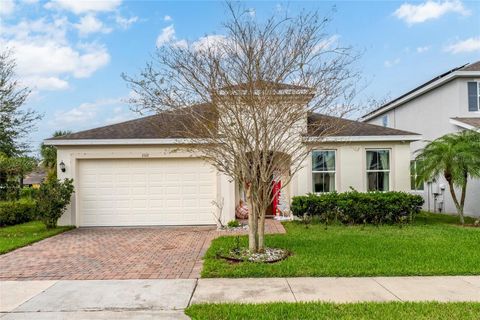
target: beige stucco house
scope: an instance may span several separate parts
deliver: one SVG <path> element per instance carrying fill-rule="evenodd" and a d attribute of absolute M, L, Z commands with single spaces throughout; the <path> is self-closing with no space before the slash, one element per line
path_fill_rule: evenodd
<path fill-rule="evenodd" d="M 242 195 L 237 184 L 221 173 L 188 148 L 193 141 L 174 134 L 170 129 L 172 121 L 159 115 L 147 117 L 45 140 L 45 144 L 57 146 L 58 178 L 74 178 L 75 190 L 71 205 L 58 222 L 62 225 L 91 226 L 185 225 L 207 225 L 215 223 L 214 213 L 218 215 L 220 209 L 214 203 L 223 203 L 222 218 L 225 223 L 235 218 L 235 207 Z M 305 119 L 305 132 L 301 132 L 303 144 L 309 153 L 303 164 L 281 193 L 288 203 L 292 196 L 316 192 L 347 191 L 353 188 L 359 191 L 387 190 L 410 191 L 409 175 L 410 143 L 420 138 L 418 134 L 375 125 L 310 113 Z M 342 123 L 341 129 L 326 137 L 316 136 L 313 125 L 334 120 Z"/>

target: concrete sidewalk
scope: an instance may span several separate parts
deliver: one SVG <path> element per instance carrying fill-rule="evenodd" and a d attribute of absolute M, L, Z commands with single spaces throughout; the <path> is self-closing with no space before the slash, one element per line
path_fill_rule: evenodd
<path fill-rule="evenodd" d="M 14 319 L 188 319 L 182 311 L 192 303 L 224 302 L 260 303 L 265 302 L 327 301 L 340 303 L 364 301 L 480 301 L 480 276 L 456 276 L 452 277 L 380 277 L 358 278 L 270 278 L 161 280 L 112 280 L 36 281 L 0 281 L 0 316 L 1 320 Z"/>

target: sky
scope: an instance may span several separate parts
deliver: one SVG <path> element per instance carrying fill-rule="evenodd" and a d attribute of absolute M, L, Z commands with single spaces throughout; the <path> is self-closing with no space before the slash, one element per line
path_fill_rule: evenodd
<path fill-rule="evenodd" d="M 226 18 L 225 2 L 219 1 L 140 1 L 112 0 L 108 1 L 34 0 L 0 0 L 0 50 L 7 48 L 12 51 L 17 64 L 17 75 L 20 83 L 32 89 L 25 107 L 37 110 L 43 117 L 29 137 L 33 153 L 38 152 L 39 143 L 57 130 L 77 131 L 119 122 L 138 117 L 125 102 L 131 93 L 120 74 L 135 75 L 145 66 L 158 46 L 177 44 L 193 44 L 204 37 L 225 34 L 222 25 Z M 290 1 L 243 1 L 243 5 L 254 19 L 261 21 L 274 14 L 295 14 L 303 10 L 318 10 L 320 14 L 334 17 L 328 28 L 328 39 L 362 52 L 357 68 L 362 72 L 362 90 L 356 99 L 367 109 L 369 99 L 382 100 L 395 97 L 452 68 L 480 60 L 480 1 L 442 0 L 408 1 Z"/>

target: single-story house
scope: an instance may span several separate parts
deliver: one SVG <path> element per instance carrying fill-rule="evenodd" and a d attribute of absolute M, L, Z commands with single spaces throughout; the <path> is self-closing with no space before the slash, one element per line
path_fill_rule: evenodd
<path fill-rule="evenodd" d="M 24 179 L 23 180 L 23 185 L 28 187 L 32 187 L 33 188 L 38 189 L 45 179 L 46 175 L 45 169 L 41 168 L 37 168 L 37 169 L 26 175 Z"/>
<path fill-rule="evenodd" d="M 75 192 L 71 204 L 59 221 L 60 225 L 93 226 L 193 225 L 209 225 L 215 223 L 214 215 L 219 213 L 218 203 L 223 203 L 222 218 L 225 223 L 235 218 L 235 207 L 242 196 L 238 184 L 222 174 L 187 147 L 190 140 L 176 134 L 171 129 L 173 123 L 179 121 L 174 112 L 167 115 L 154 115 L 45 140 L 45 144 L 57 146 L 58 178 L 74 178 Z M 352 188 L 362 192 L 374 190 L 385 191 L 410 191 L 410 142 L 421 138 L 416 133 L 312 113 L 305 118 L 307 129 L 302 140 L 309 153 L 300 171 L 296 172 L 287 186 L 283 189 L 282 197 L 288 201 L 294 196 L 313 192 L 348 191 Z M 341 122 L 341 129 L 327 137 L 317 135 L 319 121 L 326 123 L 333 120 Z"/>

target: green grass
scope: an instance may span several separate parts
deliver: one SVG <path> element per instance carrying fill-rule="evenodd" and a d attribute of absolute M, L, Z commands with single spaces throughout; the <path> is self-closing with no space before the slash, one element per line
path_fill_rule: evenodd
<path fill-rule="evenodd" d="M 248 262 L 231 263 L 216 257 L 216 252 L 228 250 L 235 246 L 235 237 L 222 237 L 214 240 L 206 254 L 202 273 L 202 277 L 290 277 L 313 276 L 381 276 L 444 275 L 480 275 L 480 269 L 480 228 L 462 227 L 456 224 L 458 217 L 431 214 L 426 217 L 421 215 L 414 224 L 402 227 L 394 226 L 329 226 L 326 230 L 324 225 L 312 224 L 308 228 L 297 222 L 289 222 L 284 224 L 288 234 L 267 235 L 266 240 L 267 247 L 286 248 L 294 254 L 285 260 L 274 264 L 261 264 Z M 247 236 L 242 236 L 239 241 L 243 245 L 247 245 Z"/>
<path fill-rule="evenodd" d="M 69 226 L 65 227 L 59 227 L 47 230 L 43 223 L 39 221 L 34 221 L 26 223 L 12 226 L 2 227 L 0 229 L 0 254 L 2 254 L 47 238 L 74 228 Z"/>
<path fill-rule="evenodd" d="M 453 303 L 417 302 L 359 303 L 345 304 L 317 303 L 283 303 L 261 304 L 209 304 L 191 305 L 184 312 L 193 319 L 224 319 L 254 319 L 258 320 L 277 319 L 323 319 L 340 320 L 344 319 L 355 320 L 368 319 L 395 320 L 416 320 L 439 319 L 452 320 L 459 319 L 466 320 L 473 319 L 478 320 L 480 316 L 480 303 Z"/>

